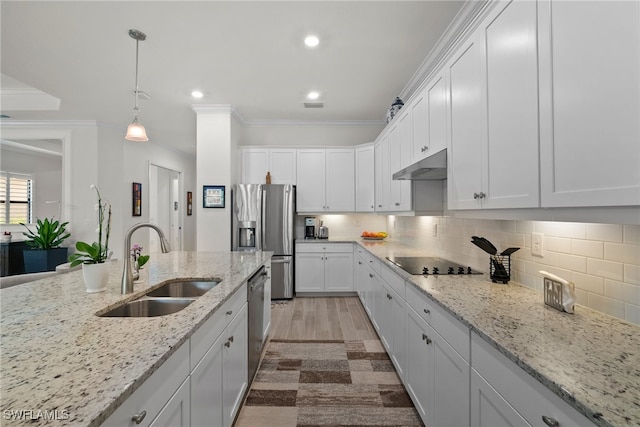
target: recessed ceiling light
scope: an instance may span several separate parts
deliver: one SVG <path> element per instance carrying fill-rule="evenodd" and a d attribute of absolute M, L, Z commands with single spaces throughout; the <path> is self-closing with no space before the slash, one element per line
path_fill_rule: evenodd
<path fill-rule="evenodd" d="M 313 35 L 308 35 L 304 40 L 305 45 L 309 47 L 315 47 L 319 45 L 319 39 L 317 36 Z"/>
<path fill-rule="evenodd" d="M 190 94 L 195 98 L 201 98 L 203 97 L 203 93 L 201 91 L 195 90 Z"/>
<path fill-rule="evenodd" d="M 311 100 L 315 100 L 319 98 L 320 95 L 319 92 L 315 91 L 312 91 L 307 94 L 307 98 Z"/>

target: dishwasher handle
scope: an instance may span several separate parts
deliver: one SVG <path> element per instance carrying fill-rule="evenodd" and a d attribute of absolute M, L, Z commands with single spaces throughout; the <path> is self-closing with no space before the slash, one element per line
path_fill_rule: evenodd
<path fill-rule="evenodd" d="M 256 289 L 264 286 L 268 278 L 268 275 L 265 267 L 263 266 L 260 270 L 249 279 L 248 284 L 249 292 L 253 292 Z"/>

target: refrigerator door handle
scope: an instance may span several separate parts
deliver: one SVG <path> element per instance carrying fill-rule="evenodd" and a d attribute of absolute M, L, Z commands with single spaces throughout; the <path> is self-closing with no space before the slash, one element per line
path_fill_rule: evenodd
<path fill-rule="evenodd" d="M 260 226 L 260 234 L 261 240 L 259 248 L 260 250 L 264 250 L 264 246 L 266 241 L 266 214 L 265 216 L 266 210 L 266 191 L 261 191 Z"/>
<path fill-rule="evenodd" d="M 273 264 L 289 264 L 291 261 L 291 259 L 273 259 L 272 257 L 271 262 Z"/>

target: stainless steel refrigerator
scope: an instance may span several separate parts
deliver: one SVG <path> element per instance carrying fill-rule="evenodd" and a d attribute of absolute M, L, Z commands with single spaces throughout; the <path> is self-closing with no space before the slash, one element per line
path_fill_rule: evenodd
<path fill-rule="evenodd" d="M 295 185 L 242 184 L 232 186 L 232 234 L 231 251 L 252 251 L 261 250 L 274 252 L 271 262 L 271 299 L 289 299 L 293 297 L 294 289 L 294 250 L 296 203 Z"/>

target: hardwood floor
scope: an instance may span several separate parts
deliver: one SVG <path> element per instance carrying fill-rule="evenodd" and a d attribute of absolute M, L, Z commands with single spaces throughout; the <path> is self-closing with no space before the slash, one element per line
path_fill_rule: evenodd
<path fill-rule="evenodd" d="M 290 301 L 272 304 L 272 321 L 270 339 L 274 340 L 377 340 L 378 337 L 361 304 L 357 297 L 320 297 L 310 298 L 296 298 Z"/>
<path fill-rule="evenodd" d="M 357 297 L 308 297 L 272 303 L 271 310 L 272 321 L 270 334 L 258 372 L 235 423 L 235 427 L 324 427 L 347 426 L 423 426 L 418 414 L 414 407 L 360 302 Z"/>

